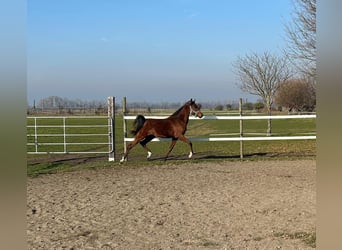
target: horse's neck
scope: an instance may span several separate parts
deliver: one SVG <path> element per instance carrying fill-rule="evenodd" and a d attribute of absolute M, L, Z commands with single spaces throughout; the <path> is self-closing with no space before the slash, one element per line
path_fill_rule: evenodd
<path fill-rule="evenodd" d="M 190 110 L 189 106 L 185 105 L 179 112 L 177 112 L 170 117 L 176 117 L 182 120 L 187 124 L 189 119 L 189 114 Z"/>

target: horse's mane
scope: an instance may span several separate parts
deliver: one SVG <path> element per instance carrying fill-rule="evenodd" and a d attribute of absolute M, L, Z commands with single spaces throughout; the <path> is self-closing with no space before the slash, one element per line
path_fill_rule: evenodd
<path fill-rule="evenodd" d="M 190 104 L 192 100 L 188 101 L 184 104 L 176 111 L 170 116 L 177 116 L 183 108 L 185 105 L 189 105 Z"/>

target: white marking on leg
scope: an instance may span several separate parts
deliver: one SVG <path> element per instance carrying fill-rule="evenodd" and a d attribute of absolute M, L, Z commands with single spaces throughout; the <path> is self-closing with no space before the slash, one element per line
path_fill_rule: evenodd
<path fill-rule="evenodd" d="M 123 155 L 122 158 L 120 161 L 120 163 L 124 162 L 125 161 L 125 157 Z"/>
<path fill-rule="evenodd" d="M 152 152 L 149 151 L 147 152 L 148 156 L 147 154 L 147 159 L 149 159 L 151 157 L 152 153 Z"/>
<path fill-rule="evenodd" d="M 191 151 L 188 157 L 188 158 L 192 158 L 193 154 Z"/>

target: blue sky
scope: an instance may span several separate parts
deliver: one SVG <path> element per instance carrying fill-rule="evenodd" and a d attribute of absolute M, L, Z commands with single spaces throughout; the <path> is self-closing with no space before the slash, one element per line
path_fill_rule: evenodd
<path fill-rule="evenodd" d="M 27 47 L 27 87 L 28 103 L 32 104 L 34 100 L 53 95 L 74 99 L 95 100 L 104 100 L 109 96 L 114 96 L 119 99 L 126 95 L 128 100 L 154 102 L 165 101 L 172 102 L 185 101 L 191 98 L 206 101 L 217 101 L 236 100 L 241 97 L 253 100 L 258 98 L 242 92 L 236 85 L 237 80 L 232 70 L 232 63 L 236 58 L 252 51 L 257 52 L 269 51 L 280 54 L 285 45 L 284 24 L 290 20 L 291 8 L 291 0 L 232 1 L 224 0 L 211 1 L 207 0 L 54 0 L 28 0 L 27 5 L 28 32 Z"/>

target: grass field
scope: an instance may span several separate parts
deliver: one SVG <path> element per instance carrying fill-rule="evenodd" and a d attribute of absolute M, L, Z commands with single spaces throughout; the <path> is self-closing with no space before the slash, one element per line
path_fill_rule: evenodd
<path fill-rule="evenodd" d="M 76 117 L 66 119 L 66 133 L 73 135 L 66 138 L 67 143 L 80 143 L 73 145 L 68 145 L 66 150 L 76 152 L 81 151 L 104 152 L 108 151 L 108 145 L 102 145 L 84 144 L 91 142 L 108 143 L 107 121 L 106 117 L 100 118 L 90 118 L 84 119 Z M 244 142 L 244 154 L 246 160 L 263 159 L 316 157 L 316 140 L 292 140 L 290 141 L 252 141 Z M 108 163 L 107 154 L 61 154 L 57 156 L 52 154 L 38 155 L 28 155 L 28 175 L 52 172 L 63 169 L 86 167 L 93 167 L 97 165 L 107 165 L 120 164 L 116 162 Z M 238 136 L 239 130 L 239 120 L 190 120 L 186 136 L 190 138 L 199 137 L 229 137 Z M 240 142 L 194 142 L 195 161 L 202 161 L 239 160 Z M 59 145 L 39 145 L 39 151 L 53 151 L 64 152 L 63 118 L 53 119 L 38 118 L 36 121 L 37 125 L 44 126 L 37 129 L 39 134 L 45 134 L 50 135 L 38 137 L 39 143 L 59 143 Z M 272 136 L 283 136 L 315 134 L 316 130 L 316 119 L 284 119 L 272 121 Z M 267 120 L 244 120 L 244 136 L 262 136 L 266 134 Z M 122 116 L 117 115 L 115 125 L 116 159 L 120 158 L 123 152 L 123 123 Z M 189 150 L 188 146 L 182 142 L 178 142 L 170 156 L 170 161 L 179 162 L 185 161 Z M 164 156 L 168 148 L 168 142 L 152 142 L 148 145 L 153 153 L 152 159 L 158 159 Z M 146 152 L 142 147 L 138 146 L 131 151 L 128 163 L 150 164 L 145 160 Z M 28 135 L 34 134 L 34 128 L 30 127 L 26 130 Z M 128 131 L 132 128 L 133 120 L 127 120 Z M 27 143 L 34 143 L 34 136 L 28 136 Z M 34 126 L 34 119 L 28 118 L 28 126 Z M 35 151 L 35 145 L 27 146 L 27 151 Z M 208 110 L 204 115 L 213 115 Z M 82 159 L 75 162 L 67 159 Z M 99 134 L 92 136 L 85 134 Z M 97 159 L 90 161 L 84 159 Z"/>

